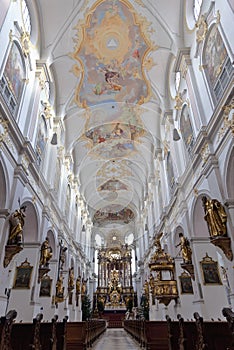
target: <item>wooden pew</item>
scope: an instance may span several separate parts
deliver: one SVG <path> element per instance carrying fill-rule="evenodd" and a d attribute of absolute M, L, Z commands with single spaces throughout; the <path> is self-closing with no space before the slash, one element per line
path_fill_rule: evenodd
<path fill-rule="evenodd" d="M 12 350 L 11 340 L 11 336 L 13 323 L 17 315 L 17 314 L 16 310 L 10 310 L 7 314 L 6 316 L 2 316 L 0 319 L 0 350 Z"/>
<path fill-rule="evenodd" d="M 88 347 L 92 346 L 93 342 L 105 331 L 106 327 L 106 321 L 104 320 L 91 320 L 93 321 L 72 322 L 68 322 L 67 325 L 66 346 L 66 350 L 83 350 L 87 348 Z"/>
<path fill-rule="evenodd" d="M 234 312 L 229 308 L 223 308 L 222 312 L 228 323 L 230 332 L 231 339 L 229 345 L 228 350 L 234 350 Z"/>
<path fill-rule="evenodd" d="M 62 322 L 57 322 L 56 328 L 57 346 L 57 350 L 66 350 L 67 338 L 67 326 L 68 316 L 65 316 Z"/>
<path fill-rule="evenodd" d="M 12 331 L 12 350 L 41 350 L 41 338 L 40 333 L 41 321 L 43 317 L 43 314 L 39 314 L 34 318 L 32 323 L 17 323 L 13 324 Z"/>
<path fill-rule="evenodd" d="M 57 350 L 57 334 L 56 330 L 57 326 L 58 315 L 55 315 L 49 323 L 41 323 L 40 332 L 40 338 L 41 348 L 44 350 Z"/>
<path fill-rule="evenodd" d="M 167 318 L 167 322 L 159 321 L 144 321 L 140 326 L 138 320 L 124 320 L 124 329 L 129 333 L 144 347 L 151 350 L 195 350 L 199 349 L 216 350 L 234 350 L 232 340 L 232 336 L 227 322 L 217 321 L 204 321 L 196 312 L 194 315 L 194 321 L 184 321 L 180 314 L 177 318 L 179 321 L 172 321 L 168 315 Z M 140 335 L 145 333 L 145 336 Z M 140 330 L 139 326 L 141 327 L 142 331 Z"/>
<path fill-rule="evenodd" d="M 139 342 L 141 346 L 145 347 L 150 350 L 169 350 L 168 339 L 168 335 L 167 322 L 157 321 L 151 321 L 129 320 L 124 320 L 124 329 L 129 333 Z"/>

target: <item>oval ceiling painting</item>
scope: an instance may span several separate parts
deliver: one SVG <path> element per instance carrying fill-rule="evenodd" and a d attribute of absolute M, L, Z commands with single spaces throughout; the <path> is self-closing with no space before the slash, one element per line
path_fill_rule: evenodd
<path fill-rule="evenodd" d="M 143 68 L 145 58 L 151 50 L 151 44 L 145 32 L 146 30 L 145 25 L 143 31 L 143 21 L 141 17 L 135 13 L 131 4 L 127 1 L 110 0 L 108 1 L 98 1 L 93 6 L 86 14 L 85 19 L 77 27 L 77 45 L 74 52 L 71 56 L 75 59 L 77 64 L 73 67 L 73 71 L 81 78 L 76 91 L 75 99 L 79 106 L 84 108 L 106 102 L 127 102 L 141 104 L 150 98 L 150 88 L 145 76 Z"/>

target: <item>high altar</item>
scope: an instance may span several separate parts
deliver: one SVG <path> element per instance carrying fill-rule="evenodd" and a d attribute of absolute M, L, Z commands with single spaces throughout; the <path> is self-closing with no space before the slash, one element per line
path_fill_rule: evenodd
<path fill-rule="evenodd" d="M 125 310 L 132 307 L 136 298 L 132 284 L 132 276 L 131 261 L 132 259 L 131 250 L 126 243 L 121 250 L 118 248 L 103 248 L 99 250 L 98 257 L 98 286 L 95 294 L 96 306 L 99 310 Z"/>

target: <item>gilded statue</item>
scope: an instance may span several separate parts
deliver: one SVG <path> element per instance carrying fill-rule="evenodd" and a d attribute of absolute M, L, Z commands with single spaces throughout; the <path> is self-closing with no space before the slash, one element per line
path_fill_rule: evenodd
<path fill-rule="evenodd" d="M 61 298 L 63 298 L 64 294 L 63 280 L 62 276 L 60 276 L 57 281 L 56 286 L 56 297 Z"/>
<path fill-rule="evenodd" d="M 218 236 L 226 236 L 227 234 L 226 221 L 227 223 L 227 216 L 224 208 L 220 202 L 216 199 L 209 199 L 205 196 L 202 197 L 203 206 L 205 214 L 204 219 L 206 220 L 208 227 L 209 233 L 212 238 L 214 238 Z"/>
<path fill-rule="evenodd" d="M 10 231 L 8 240 L 7 245 L 22 245 L 23 241 L 23 235 L 24 219 L 26 215 L 24 214 L 26 210 L 26 206 L 21 206 L 20 209 L 15 210 L 10 216 L 10 220 L 9 218 L 10 224 Z"/>
<path fill-rule="evenodd" d="M 65 254 L 67 250 L 67 247 L 62 246 L 62 242 L 60 245 L 60 259 L 59 257 L 60 263 L 60 270 L 63 270 L 66 259 L 66 254 Z"/>
<path fill-rule="evenodd" d="M 181 251 L 183 259 L 185 264 L 192 264 L 192 252 L 189 241 L 186 237 L 184 237 L 183 233 L 180 233 L 179 235 L 180 239 L 180 243 L 177 244 L 176 247 L 180 246 Z"/>
<path fill-rule="evenodd" d="M 147 280 L 145 280 L 143 288 L 144 290 L 144 294 L 147 295 L 149 294 L 149 284 Z"/>
<path fill-rule="evenodd" d="M 161 242 L 160 242 L 162 235 L 163 237 L 163 232 L 161 232 L 161 233 L 157 235 L 155 239 L 155 243 L 154 243 L 157 250 L 162 251 Z"/>
<path fill-rule="evenodd" d="M 48 267 L 49 263 L 49 261 L 52 257 L 52 249 L 49 244 L 49 239 L 46 237 L 45 241 L 42 243 L 41 248 L 40 262 L 40 266 Z"/>
<path fill-rule="evenodd" d="M 79 276 L 76 281 L 76 293 L 79 294 L 81 293 L 81 277 Z"/>
<path fill-rule="evenodd" d="M 74 289 L 75 284 L 74 281 L 74 269 L 72 266 L 69 270 L 68 283 L 68 287 L 70 290 Z"/>
<path fill-rule="evenodd" d="M 81 289 L 81 293 L 82 295 L 86 294 L 87 288 L 87 282 L 84 280 L 83 279 Z"/>

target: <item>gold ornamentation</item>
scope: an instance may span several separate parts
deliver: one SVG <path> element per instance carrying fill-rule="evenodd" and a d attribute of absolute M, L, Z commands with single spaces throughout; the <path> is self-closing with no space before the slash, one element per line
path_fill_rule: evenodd
<path fill-rule="evenodd" d="M 207 68 L 207 64 L 202 64 L 204 65 L 199 65 L 199 70 L 201 71 Z"/>
<path fill-rule="evenodd" d="M 206 163 L 208 159 L 210 153 L 209 149 L 209 145 L 207 143 L 202 147 L 201 152 L 201 156 L 204 163 Z"/>
<path fill-rule="evenodd" d="M 9 39 L 11 43 L 13 40 L 13 33 L 11 29 L 9 33 Z"/>
<path fill-rule="evenodd" d="M 48 267 L 49 265 L 49 261 L 52 257 L 52 249 L 50 245 L 49 244 L 49 239 L 46 237 L 45 241 L 42 243 L 41 248 L 41 253 L 39 265 L 41 267 Z"/>
<path fill-rule="evenodd" d="M 196 41 L 199 43 L 203 41 L 205 39 L 208 28 L 208 26 L 204 15 L 201 15 L 199 18 L 199 19 L 196 24 L 197 31 L 196 32 Z"/>
<path fill-rule="evenodd" d="M 226 236 L 227 234 L 227 229 L 226 225 L 227 219 L 227 215 L 223 206 L 217 199 L 209 199 L 205 196 L 202 197 L 203 206 L 205 214 L 204 219 L 206 220 L 208 227 L 209 233 L 212 238 L 219 236 Z"/>
<path fill-rule="evenodd" d="M 224 106 L 223 108 L 224 112 L 223 117 L 223 125 L 219 131 L 218 134 L 218 141 L 222 138 L 226 131 L 229 129 L 231 130 L 233 137 L 234 135 L 234 112 L 231 113 L 231 112 L 234 108 L 234 97 L 229 104 Z"/>
<path fill-rule="evenodd" d="M 182 96 L 182 95 L 179 91 L 175 97 L 176 104 L 174 108 L 177 110 L 181 110 L 184 102 Z"/>
<path fill-rule="evenodd" d="M 28 156 L 25 154 L 23 154 L 21 164 L 22 162 L 22 165 L 25 171 L 27 172 L 29 167 L 30 162 Z"/>
<path fill-rule="evenodd" d="M 121 63 L 125 60 L 128 53 L 133 44 L 129 34 L 129 24 L 118 14 L 118 5 L 114 3 L 110 7 L 110 9 L 106 10 L 105 15 L 100 23 L 93 22 L 93 14 L 104 1 L 96 1 L 94 5 L 86 11 L 83 19 L 79 21 L 76 27 L 76 35 L 74 39 L 75 45 L 74 52 L 69 55 L 80 64 L 72 66 L 72 71 L 76 77 L 80 77 L 80 81 L 76 91 L 75 100 L 79 106 L 85 109 L 96 100 L 96 96 L 101 95 L 107 91 L 118 91 L 117 98 L 122 98 L 121 85 L 119 82 L 119 76 L 126 76 L 125 68 Z M 152 27 L 152 23 L 148 21 L 145 17 L 136 13 L 130 2 L 123 0 L 121 6 L 125 5 L 131 15 L 136 26 L 139 26 L 139 30 L 147 46 L 143 57 L 139 57 L 138 43 L 136 39 L 136 49 L 133 54 L 136 60 L 141 59 L 140 69 L 135 69 L 132 66 L 132 76 L 145 82 L 147 86 L 147 96 L 137 96 L 138 104 L 142 104 L 148 101 L 152 94 L 151 87 L 145 75 L 143 68 L 145 66 L 146 70 L 151 69 L 154 64 L 152 60 L 147 57 L 150 52 L 156 50 L 157 46 L 149 38 L 153 31 Z M 98 74 L 103 71 L 106 77 L 106 82 L 92 80 L 94 97 L 87 95 L 87 98 L 82 95 L 83 93 L 82 85 L 85 78 L 86 70 L 84 64 L 78 56 L 84 48 L 83 42 L 85 42 L 85 51 L 87 55 L 91 53 L 95 56 L 98 65 L 105 66 L 97 69 Z M 92 35 L 90 29 L 93 25 L 93 30 Z"/>
<path fill-rule="evenodd" d="M 135 0 L 135 4 L 136 3 L 141 6 L 144 7 L 145 7 L 145 5 L 142 0 Z"/>
<path fill-rule="evenodd" d="M 16 245 L 7 245 L 5 248 L 5 255 L 3 265 L 5 269 L 9 264 L 15 255 L 19 253 L 22 249 L 23 251 L 23 247 Z"/>
<path fill-rule="evenodd" d="M 2 147 L 2 143 L 5 143 L 12 146 L 12 150 L 13 148 L 8 132 L 8 121 L 3 120 L 1 116 L 0 117 L 0 148 Z"/>
<path fill-rule="evenodd" d="M 210 241 L 212 244 L 220 248 L 223 252 L 227 258 L 228 260 L 232 261 L 233 259 L 233 253 L 231 247 L 231 239 L 228 237 L 217 237 L 215 238 L 211 238 Z"/>
<path fill-rule="evenodd" d="M 155 287 L 154 288 L 152 295 L 156 297 L 160 302 L 167 306 L 171 300 L 175 300 L 178 298 L 178 294 L 177 283 L 175 279 L 175 263 L 173 258 L 162 249 L 161 243 L 161 239 L 163 235 L 162 231 L 161 233 L 156 236 L 154 244 L 156 248 L 156 252 L 155 253 L 150 260 L 149 267 L 152 275 L 150 279 L 151 286 Z M 169 280 L 168 276 L 166 281 L 163 277 L 164 272 L 165 273 L 171 275 Z"/>
<path fill-rule="evenodd" d="M 181 232 L 179 235 L 180 239 L 180 243 L 179 243 L 175 246 L 178 247 L 180 246 L 180 251 L 182 254 L 183 260 L 185 264 L 191 264 L 192 262 L 192 251 L 190 245 L 190 243 L 187 237 L 185 237 Z"/>
<path fill-rule="evenodd" d="M 84 71 L 83 67 L 79 67 L 76 63 L 74 66 L 73 64 L 71 71 L 76 77 L 80 77 L 80 75 L 84 73 Z"/>
<path fill-rule="evenodd" d="M 22 32 L 21 34 L 20 41 L 22 46 L 22 50 L 25 57 L 29 57 L 28 56 L 30 52 L 30 34 L 27 32 Z"/>
<path fill-rule="evenodd" d="M 47 102 L 45 102 L 41 101 L 41 105 L 42 104 L 44 108 L 43 112 L 45 116 L 45 119 L 50 119 L 52 116 L 52 106 Z"/>

